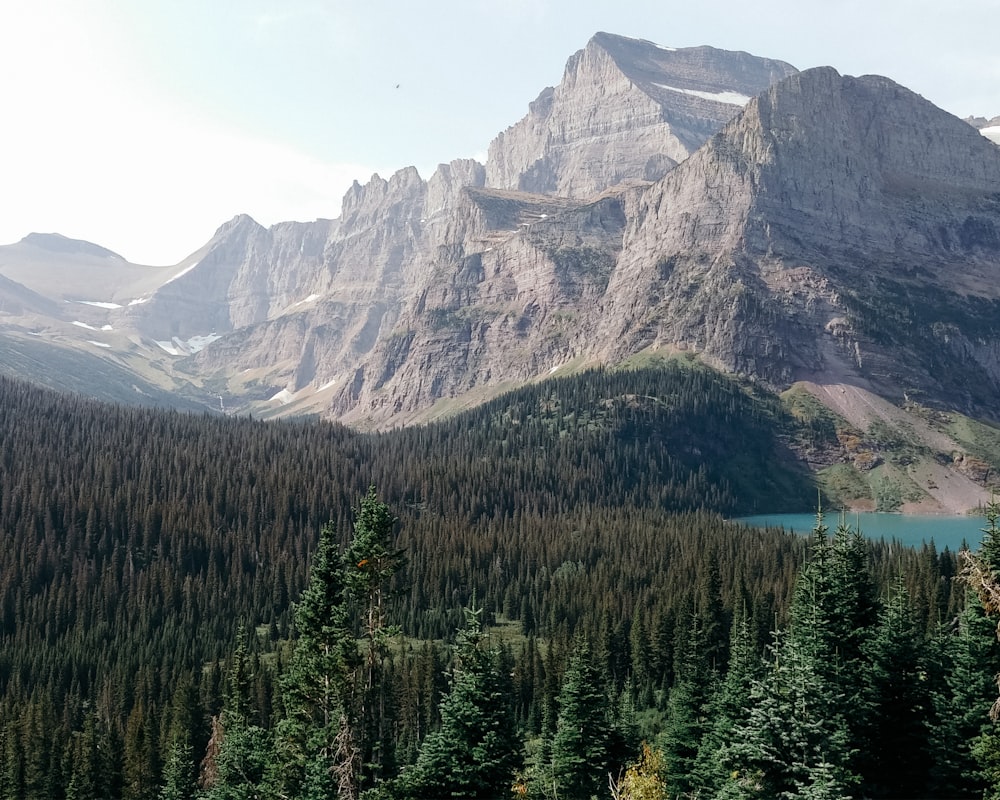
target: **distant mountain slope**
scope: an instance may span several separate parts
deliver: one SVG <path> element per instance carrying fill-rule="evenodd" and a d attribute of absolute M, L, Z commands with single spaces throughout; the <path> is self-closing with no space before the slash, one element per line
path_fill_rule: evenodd
<path fill-rule="evenodd" d="M 31 233 L 15 244 L 0 246 L 0 275 L 17 282 L 50 299 L 62 301 L 87 301 L 126 304 L 166 280 L 173 271 L 173 267 L 150 267 L 132 264 L 113 252 L 95 244 L 54 234 Z"/>
<path fill-rule="evenodd" d="M 58 317 L 61 313 L 60 306 L 53 301 L 0 274 L 0 317 L 9 317 L 29 315 L 42 315 L 52 317 Z"/>

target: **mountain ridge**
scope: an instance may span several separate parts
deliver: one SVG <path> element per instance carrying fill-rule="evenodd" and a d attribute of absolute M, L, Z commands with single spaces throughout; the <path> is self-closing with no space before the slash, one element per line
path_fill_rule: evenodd
<path fill-rule="evenodd" d="M 757 380 L 778 391 L 803 380 L 821 386 L 848 386 L 901 403 L 909 399 L 989 417 L 1000 391 L 998 268 L 997 149 L 973 128 L 887 78 L 841 76 L 833 67 L 799 71 L 783 62 L 706 47 L 676 50 L 600 32 L 568 60 L 561 84 L 543 90 L 523 118 L 493 139 L 485 165 L 466 158 L 440 165 L 426 180 L 411 166 L 352 185 L 336 219 L 262 226 L 243 214 L 223 224 L 205 246 L 175 266 L 154 268 L 119 263 L 80 286 L 78 261 L 46 271 L 0 247 L 0 274 L 74 312 L 71 318 L 24 306 L 0 319 L 8 333 L 112 357 L 196 403 L 269 416 L 320 414 L 360 427 L 391 427 L 480 401 L 516 385 L 647 354 L 691 353 L 710 365 Z"/>

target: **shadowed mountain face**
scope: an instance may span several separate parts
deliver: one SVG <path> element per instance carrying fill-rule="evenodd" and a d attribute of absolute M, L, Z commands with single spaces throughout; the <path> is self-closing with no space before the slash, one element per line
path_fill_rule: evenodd
<path fill-rule="evenodd" d="M 1000 149 L 970 126 L 883 77 L 844 77 L 828 67 L 800 73 L 782 62 L 704 47 L 675 50 L 601 33 L 569 60 L 561 85 L 542 92 L 524 119 L 495 138 L 485 166 L 466 159 L 443 165 L 426 181 L 412 167 L 349 189 L 339 219 L 264 227 L 238 216 L 182 264 L 160 268 L 134 266 L 98 247 L 45 236 L 0 249 L 0 276 L 21 285 L 0 312 L 4 334 L 87 351 L 195 402 L 265 413 L 319 413 L 365 427 L 402 424 L 473 403 L 520 383 L 598 363 L 614 364 L 644 351 L 695 353 L 708 363 L 782 389 L 796 381 L 851 384 L 893 399 L 907 397 L 995 416 L 1000 379 Z"/>

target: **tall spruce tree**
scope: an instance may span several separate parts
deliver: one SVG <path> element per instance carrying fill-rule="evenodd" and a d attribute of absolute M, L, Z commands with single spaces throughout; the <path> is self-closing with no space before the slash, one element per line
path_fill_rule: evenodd
<path fill-rule="evenodd" d="M 858 693 L 845 687 L 857 677 L 844 671 L 837 632 L 842 623 L 839 617 L 854 610 L 859 593 L 838 587 L 838 579 L 848 577 L 839 562 L 843 552 L 832 547 L 820 513 L 812 536 L 811 557 L 797 578 L 788 631 L 776 633 L 766 676 L 752 687 L 747 716 L 741 721 L 721 755 L 729 776 L 720 793 L 726 797 L 793 798 L 808 792 L 818 797 L 847 795 L 858 779 L 853 770 L 854 752 L 849 715 L 863 712 L 855 698 Z M 853 577 L 854 582 L 865 579 L 863 575 Z"/>
<path fill-rule="evenodd" d="M 990 640 L 995 643 L 1000 636 L 1000 503 L 994 498 L 985 508 L 986 526 L 983 530 L 984 537 L 977 553 L 964 552 L 963 578 L 977 596 L 982 611 L 992 624 Z M 988 800 L 1000 800 L 1000 700 L 997 696 L 997 677 L 992 688 L 994 700 L 988 716 L 989 722 L 971 742 L 971 751 L 979 766 L 979 772 L 986 786 L 984 797 Z M 993 669 L 995 674 L 997 667 L 994 662 Z"/>
<path fill-rule="evenodd" d="M 458 637 L 456 660 L 449 691 L 441 705 L 441 728 L 429 734 L 422 744 L 415 765 L 405 772 L 391 793 L 395 797 L 434 798 L 500 798 L 509 795 L 515 772 L 520 764 L 520 742 L 511 705 L 511 682 L 502 662 L 500 648 L 485 648 L 479 608 L 465 610 L 466 622 Z"/>
<path fill-rule="evenodd" d="M 932 743 L 931 786 L 933 796 L 947 798 L 982 797 L 987 786 L 973 753 L 973 744 L 995 725 L 988 715 L 997 690 L 993 672 L 1000 661 L 1000 648 L 994 635 L 995 623 L 986 616 L 977 598 L 970 591 L 965 607 L 952 626 L 945 627 L 936 638 L 944 675 L 932 695 L 934 712 L 930 734 Z"/>
<path fill-rule="evenodd" d="M 212 777 L 201 796 L 205 800 L 264 800 L 273 796 L 268 779 L 268 770 L 274 759 L 273 748 L 269 732 L 252 721 L 251 691 L 254 679 L 254 660 L 248 650 L 246 630 L 241 627 L 231 661 L 227 690 L 218 730 L 222 737 L 213 756 L 213 762 L 206 771 Z"/>
<path fill-rule="evenodd" d="M 745 604 L 737 609 L 733 620 L 729 649 L 728 668 L 724 678 L 718 685 L 709 702 L 707 710 L 708 727 L 701 740 L 695 762 L 691 781 L 698 792 L 712 796 L 726 783 L 726 772 L 722 762 L 721 753 L 729 741 L 738 722 L 743 719 L 754 682 L 760 678 L 763 665 L 758 648 L 757 630 Z"/>
<path fill-rule="evenodd" d="M 700 746 L 709 726 L 708 705 L 716 679 L 716 674 L 709 664 L 709 645 L 705 622 L 701 614 L 696 613 L 689 616 L 689 625 L 682 640 L 678 642 L 674 684 L 670 690 L 667 706 L 667 716 L 659 744 L 663 757 L 670 798 L 687 797 L 695 787 L 694 767 Z"/>
<path fill-rule="evenodd" d="M 912 615 L 908 593 L 901 579 L 897 579 L 891 595 L 880 616 L 879 626 L 865 645 L 866 664 L 861 675 L 868 696 L 869 712 L 860 745 L 858 764 L 862 775 L 864 794 L 871 797 L 906 799 L 926 795 L 929 784 L 931 758 L 928 723 L 932 706 L 925 658 L 926 642 Z"/>
<path fill-rule="evenodd" d="M 556 796 L 565 800 L 584 800 L 600 793 L 607 784 L 608 774 L 612 767 L 609 761 L 612 722 L 605 674 L 594 664 L 594 656 L 588 643 L 580 640 L 570 658 L 558 696 L 558 717 L 551 747 L 551 769 Z"/>
<path fill-rule="evenodd" d="M 385 705 L 386 693 L 382 684 L 384 662 L 389 652 L 389 643 L 397 631 L 388 625 L 388 608 L 392 579 L 404 568 L 406 560 L 403 550 L 394 547 L 394 530 L 397 520 L 386 504 L 378 499 L 375 487 L 371 486 L 360 504 L 354 525 L 354 536 L 343 556 L 344 583 L 350 597 L 356 605 L 361 619 L 361 633 L 366 645 L 361 679 L 357 682 L 357 743 L 363 764 L 358 779 L 358 787 L 366 788 L 382 777 L 392 759 L 387 747 L 390 738 L 387 723 L 389 716 Z"/>
<path fill-rule="evenodd" d="M 177 685 L 171 704 L 166 757 L 164 765 L 159 800 L 190 800 L 195 796 L 197 785 L 197 773 L 194 757 L 194 747 L 193 740 L 196 721 L 197 693 L 190 675 L 185 675 Z"/>
<path fill-rule="evenodd" d="M 329 523 L 321 530 L 319 543 L 311 564 L 308 584 L 295 608 L 295 637 L 291 656 L 281 679 L 283 714 L 276 727 L 275 736 L 276 760 L 271 775 L 282 796 L 314 800 L 355 797 L 358 760 L 351 716 L 354 671 L 359 663 L 357 647 L 348 627 L 344 591 L 343 572 L 334 524 Z"/>

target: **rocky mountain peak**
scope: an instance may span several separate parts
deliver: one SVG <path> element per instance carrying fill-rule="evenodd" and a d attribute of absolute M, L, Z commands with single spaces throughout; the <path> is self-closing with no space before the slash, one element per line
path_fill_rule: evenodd
<path fill-rule="evenodd" d="M 763 93 L 698 152 L 642 195 L 605 297 L 601 335 L 609 361 L 652 345 L 695 350 L 711 363 L 784 387 L 794 380 L 845 377 L 890 396 L 905 391 L 955 399 L 976 382 L 1000 387 L 1000 356 L 992 319 L 1000 308 L 1000 152 L 971 127 L 886 77 L 843 77 L 832 68 L 817 68 L 789 77 Z"/>
<path fill-rule="evenodd" d="M 661 47 L 653 43 L 600 32 L 568 60 L 561 84 L 543 91 L 529 107 L 528 116 L 502 133 L 491 143 L 486 168 L 486 186 L 585 199 L 628 179 L 656 180 L 689 155 L 738 112 L 750 98 L 796 69 L 783 62 L 703 47 L 677 49 Z"/>
<path fill-rule="evenodd" d="M 36 263 L 19 251 L 42 252 L 25 243 L 0 249 L 3 276 L 58 301 L 93 300 L 121 340 L 152 350 L 156 358 L 189 356 L 163 373 L 231 389 L 226 408 L 289 402 L 284 413 L 320 413 L 361 425 L 394 425 L 418 419 L 431 407 L 590 364 L 618 362 L 646 350 L 694 352 L 707 363 L 782 387 L 796 380 L 849 381 L 889 397 L 901 391 L 982 409 L 1000 397 L 1000 205 L 1000 151 L 976 130 L 885 77 L 847 77 L 828 67 L 799 72 L 784 62 L 704 47 L 674 49 L 600 32 L 569 59 L 560 84 L 541 91 L 522 120 L 495 137 L 485 166 L 467 158 L 440 165 L 426 181 L 412 166 L 348 189 L 339 219 L 262 227 L 244 214 L 224 224 L 201 250 L 174 267 L 136 270 L 130 290 L 93 297 L 68 282 L 69 267 L 53 268 L 41 282 Z M 25 296 L 6 286 L 7 307 L 29 309 Z M 87 316 L 89 326 L 103 330 L 104 321 Z"/>

